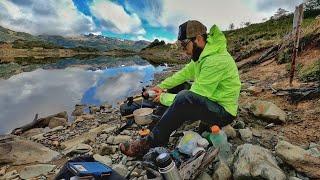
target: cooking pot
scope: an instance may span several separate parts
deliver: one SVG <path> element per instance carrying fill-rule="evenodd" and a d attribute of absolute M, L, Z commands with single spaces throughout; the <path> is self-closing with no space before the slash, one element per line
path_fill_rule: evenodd
<path fill-rule="evenodd" d="M 142 108 L 138 109 L 133 112 L 134 118 L 136 123 L 140 125 L 145 125 L 149 124 L 153 121 L 152 118 L 153 109 L 151 108 Z"/>

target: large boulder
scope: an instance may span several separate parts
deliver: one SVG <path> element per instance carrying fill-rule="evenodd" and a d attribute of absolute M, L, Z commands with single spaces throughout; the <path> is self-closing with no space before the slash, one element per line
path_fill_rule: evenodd
<path fill-rule="evenodd" d="M 118 164 L 117 164 L 112 167 L 116 172 L 122 176 L 126 176 L 127 172 L 128 172 L 128 168 L 124 165 L 120 163 Z"/>
<path fill-rule="evenodd" d="M 68 120 L 68 116 L 66 111 L 62 112 L 55 114 L 43 118 L 39 118 L 38 120 L 38 114 L 36 114 L 34 121 L 31 122 L 15 129 L 12 132 L 12 134 L 20 134 L 20 132 L 24 132 L 34 128 L 44 128 L 48 127 L 53 128 L 60 126 L 64 126 L 66 125 Z"/>
<path fill-rule="evenodd" d="M 248 128 L 244 129 L 240 129 L 239 132 L 242 140 L 246 142 L 251 142 L 253 137 L 253 135 L 252 131 Z"/>
<path fill-rule="evenodd" d="M 310 143 L 309 148 L 307 151 L 313 156 L 316 157 L 320 157 L 320 145 L 319 145 L 315 143 Z"/>
<path fill-rule="evenodd" d="M 212 179 L 208 173 L 204 172 L 203 173 L 202 172 L 196 180 L 212 180 Z"/>
<path fill-rule="evenodd" d="M 90 114 L 97 114 L 95 113 L 100 112 L 100 108 L 96 106 L 89 106 L 89 110 Z"/>
<path fill-rule="evenodd" d="M 51 171 L 56 167 L 55 165 L 47 164 L 35 164 L 37 165 L 32 165 L 24 167 L 24 168 L 19 171 L 19 174 L 22 179 L 28 179 L 42 175 L 44 175 Z"/>
<path fill-rule="evenodd" d="M 62 143 L 61 142 L 61 146 L 67 149 L 71 148 L 72 147 L 77 145 L 78 144 L 87 142 L 91 141 L 93 142 L 97 136 L 97 133 L 95 132 L 89 132 L 85 133 L 81 135 L 66 141 Z"/>
<path fill-rule="evenodd" d="M 84 114 L 84 110 L 86 106 L 85 105 L 77 104 L 76 103 L 75 108 L 71 115 L 74 116 L 82 116 L 80 115 Z"/>
<path fill-rule="evenodd" d="M 284 141 L 279 141 L 275 148 L 276 150 L 276 155 L 278 156 L 284 161 L 288 164 L 294 167 L 297 171 L 305 173 L 305 174 L 311 178 L 318 179 L 320 179 L 320 158 L 312 156 L 310 152 L 301 148 L 301 147 L 293 145 L 288 142 Z"/>
<path fill-rule="evenodd" d="M 8 164 L 17 165 L 33 163 L 37 162 L 40 163 L 45 163 L 49 162 L 58 157 L 59 153 L 48 148 L 40 144 L 20 137 L 9 135 L 5 136 L 0 136 L 0 161 L 4 164 Z"/>
<path fill-rule="evenodd" d="M 234 173 L 233 175 L 234 179 L 260 179 L 285 180 L 286 176 L 282 170 L 278 167 L 276 159 L 272 156 L 270 151 L 260 146 L 256 145 L 249 144 L 245 144 L 238 147 L 235 152 L 234 163 Z"/>
<path fill-rule="evenodd" d="M 116 126 L 112 126 L 108 124 L 103 124 L 95 128 L 89 130 L 89 132 L 100 133 L 105 133 L 105 130 L 109 130 L 108 133 L 116 129 L 118 127 Z"/>
<path fill-rule="evenodd" d="M 279 123 L 284 123 L 286 120 L 286 113 L 274 104 L 272 102 L 257 100 L 253 102 L 252 102 L 250 106 L 250 110 L 255 116 L 264 118 L 272 122 Z"/>
<path fill-rule="evenodd" d="M 67 119 L 63 118 L 56 117 L 52 117 L 49 122 L 48 127 L 52 129 L 59 126 L 63 126 L 67 125 Z"/>
<path fill-rule="evenodd" d="M 86 144 L 81 143 L 79 144 L 78 144 L 69 148 L 68 148 L 62 152 L 64 153 L 62 154 L 68 155 L 79 154 L 83 154 L 91 151 L 92 149 L 92 147 L 91 146 Z"/>
<path fill-rule="evenodd" d="M 212 178 L 214 180 L 227 180 L 232 179 L 232 174 L 227 164 L 223 162 L 220 162 L 217 166 L 217 167 L 214 172 Z"/>
<path fill-rule="evenodd" d="M 8 172 L 2 176 L 0 176 L 0 180 L 13 180 L 20 179 L 19 176 L 18 172 L 16 171 L 18 170 L 13 170 Z"/>
<path fill-rule="evenodd" d="M 109 124 L 109 127 L 107 127 L 102 131 L 107 134 L 112 132 L 117 129 L 117 126 L 113 125 L 115 126 L 110 126 Z"/>
<path fill-rule="evenodd" d="M 116 136 L 111 136 L 107 139 L 107 143 L 112 144 L 118 145 L 116 144 L 118 144 L 127 142 L 131 140 L 131 136 L 123 135 L 120 135 Z"/>
<path fill-rule="evenodd" d="M 21 136 L 24 137 L 30 137 L 44 133 L 44 128 L 35 128 L 31 129 L 22 133 Z"/>
<path fill-rule="evenodd" d="M 38 119 L 38 121 L 45 121 L 50 122 L 52 118 L 62 118 L 68 120 L 68 116 L 66 111 L 65 111 L 55 114 L 42 118 Z"/>
<path fill-rule="evenodd" d="M 110 167 L 112 166 L 112 161 L 110 157 L 108 156 L 102 156 L 98 154 L 97 154 L 93 155 L 93 156 L 95 160 L 100 162 Z"/>
<path fill-rule="evenodd" d="M 226 125 L 228 126 L 224 126 L 222 129 L 225 133 L 227 135 L 228 139 L 232 139 L 236 137 L 237 135 L 236 131 L 235 130 L 231 125 Z"/>
<path fill-rule="evenodd" d="M 103 156 L 106 155 L 114 154 L 116 152 L 117 148 L 117 146 L 112 146 L 108 144 L 102 143 L 99 148 L 98 151 L 99 154 Z"/>

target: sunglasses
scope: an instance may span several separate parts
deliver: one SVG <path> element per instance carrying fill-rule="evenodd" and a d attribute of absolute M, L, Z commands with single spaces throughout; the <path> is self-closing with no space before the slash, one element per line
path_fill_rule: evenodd
<path fill-rule="evenodd" d="M 181 46 L 185 49 L 187 46 L 192 40 L 190 39 L 186 39 L 181 41 Z"/>

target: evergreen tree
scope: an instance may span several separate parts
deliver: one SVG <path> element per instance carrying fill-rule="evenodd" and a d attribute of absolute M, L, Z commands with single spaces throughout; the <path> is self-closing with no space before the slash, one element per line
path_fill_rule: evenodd
<path fill-rule="evenodd" d="M 320 0 L 307 0 L 305 3 L 305 10 L 308 11 L 318 9 L 320 9 Z"/>

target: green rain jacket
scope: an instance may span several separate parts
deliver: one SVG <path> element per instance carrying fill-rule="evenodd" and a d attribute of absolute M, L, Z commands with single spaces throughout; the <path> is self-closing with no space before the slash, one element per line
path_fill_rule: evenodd
<path fill-rule="evenodd" d="M 158 85 L 162 89 L 170 89 L 188 80 L 192 80 L 194 81 L 191 87 L 190 91 L 205 97 L 223 106 L 227 112 L 234 116 L 237 115 L 239 92 L 240 93 L 241 84 L 237 67 L 234 60 L 227 50 L 226 38 L 215 24 L 210 30 L 207 39 L 207 43 L 203 51 L 200 56 L 198 61 L 194 62 L 193 60 L 182 69 L 174 74 L 173 76 L 167 78 Z M 160 99 L 161 104 L 169 106 L 173 103 L 176 94 L 162 93 Z"/>

